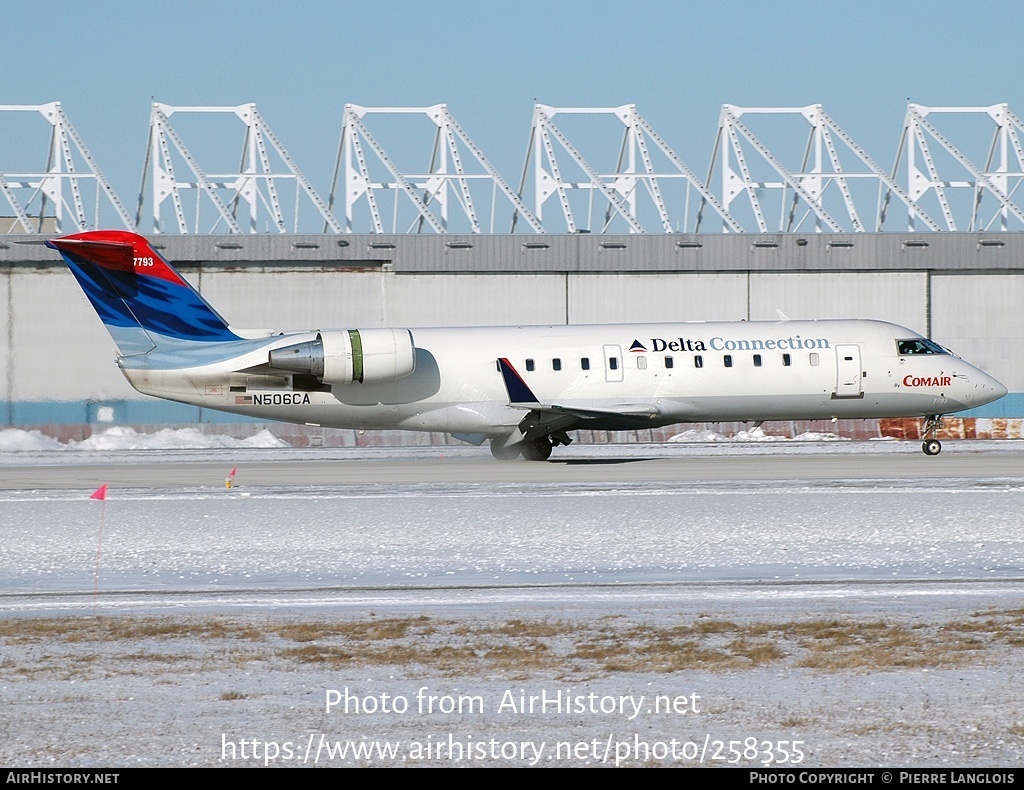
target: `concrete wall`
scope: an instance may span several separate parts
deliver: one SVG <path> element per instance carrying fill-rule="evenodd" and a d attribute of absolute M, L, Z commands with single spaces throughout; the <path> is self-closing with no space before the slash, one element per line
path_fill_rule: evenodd
<path fill-rule="evenodd" d="M 933 331 L 964 357 L 999 376 L 1015 391 L 1024 390 L 1024 274 L 980 277 L 968 275 L 952 275 L 932 277 Z"/>

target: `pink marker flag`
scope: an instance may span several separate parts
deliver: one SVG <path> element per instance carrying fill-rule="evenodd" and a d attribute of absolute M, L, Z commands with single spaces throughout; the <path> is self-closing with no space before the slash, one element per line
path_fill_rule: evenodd
<path fill-rule="evenodd" d="M 94 500 L 105 501 L 107 492 L 108 486 L 107 484 L 103 484 L 91 494 L 89 498 Z"/>
<path fill-rule="evenodd" d="M 234 466 L 227 476 L 230 478 L 232 478 L 236 476 L 237 468 L 237 466 Z"/>

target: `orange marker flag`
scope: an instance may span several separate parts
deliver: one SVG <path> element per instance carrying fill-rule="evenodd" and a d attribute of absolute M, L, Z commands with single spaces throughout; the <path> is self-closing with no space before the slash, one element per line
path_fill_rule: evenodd
<path fill-rule="evenodd" d="M 102 539 L 105 513 L 105 502 L 108 488 L 108 484 L 104 483 L 89 496 L 90 500 L 97 500 L 101 502 L 101 509 L 99 529 L 97 543 L 96 571 L 94 579 L 94 588 L 93 607 L 95 611 L 97 601 Z"/>

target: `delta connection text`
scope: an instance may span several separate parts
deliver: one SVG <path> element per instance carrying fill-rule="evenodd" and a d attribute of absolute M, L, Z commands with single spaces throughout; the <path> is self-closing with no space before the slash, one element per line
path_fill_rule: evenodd
<path fill-rule="evenodd" d="M 728 339 L 718 336 L 706 340 L 679 337 L 670 341 L 663 338 L 650 338 L 649 347 L 636 338 L 629 349 L 634 352 L 645 351 L 657 352 L 670 351 L 676 352 L 683 351 L 700 352 L 709 350 L 716 351 L 804 350 L 828 349 L 832 347 L 828 338 L 802 338 L 798 335 L 788 337 L 770 338 Z"/>

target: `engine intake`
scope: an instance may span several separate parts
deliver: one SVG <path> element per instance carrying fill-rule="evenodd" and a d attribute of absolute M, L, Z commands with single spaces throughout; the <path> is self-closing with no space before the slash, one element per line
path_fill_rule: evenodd
<path fill-rule="evenodd" d="M 415 369 L 415 350 L 411 333 L 404 329 L 371 329 L 367 330 L 320 330 L 314 340 L 274 349 L 269 352 L 270 366 L 276 369 L 313 376 L 325 384 L 373 383 L 393 381 L 411 375 Z"/>

